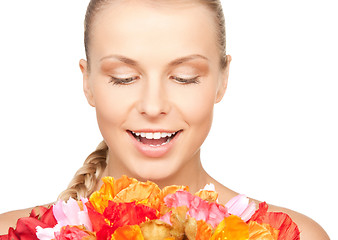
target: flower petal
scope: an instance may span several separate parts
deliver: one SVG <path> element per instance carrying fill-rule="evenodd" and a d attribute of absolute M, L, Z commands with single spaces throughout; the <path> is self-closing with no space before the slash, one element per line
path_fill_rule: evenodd
<path fill-rule="evenodd" d="M 270 225 L 266 224 L 260 224 L 254 221 L 250 221 L 249 226 L 249 240 L 277 240 L 278 238 L 279 230 L 277 230 L 271 227 Z"/>
<path fill-rule="evenodd" d="M 249 198 L 242 194 L 238 195 L 229 200 L 228 203 L 225 204 L 225 207 L 227 207 L 230 214 L 235 215 L 241 217 L 244 222 L 248 221 L 255 212 L 256 208 L 256 206 L 254 202 L 251 202 L 249 205 Z"/>
<path fill-rule="evenodd" d="M 96 239 L 95 235 L 94 234 L 90 232 L 85 230 L 83 227 L 77 226 L 66 226 L 61 229 L 60 233 L 55 233 L 55 240 L 73 240 L 92 239 Z"/>
<path fill-rule="evenodd" d="M 247 222 L 252 216 L 254 214 L 256 210 L 256 204 L 253 202 L 251 202 L 240 216 L 243 221 Z"/>
<path fill-rule="evenodd" d="M 210 225 L 203 221 L 197 221 L 197 227 L 196 240 L 209 240 L 211 238 L 212 234 L 212 230 L 213 230 Z"/>
<path fill-rule="evenodd" d="M 126 225 L 132 225 L 139 224 L 146 221 L 146 220 L 150 220 L 157 219 L 156 210 L 141 204 L 135 204 L 135 202 L 129 203 L 116 203 L 110 200 L 108 207 L 105 209 L 104 214 L 105 218 L 109 220 L 112 225 L 113 230 Z"/>
<path fill-rule="evenodd" d="M 39 226 L 37 226 L 36 229 L 36 234 L 38 239 L 41 240 L 49 240 L 54 239 L 54 229 L 52 228 L 43 228 Z"/>
<path fill-rule="evenodd" d="M 122 190 L 114 197 L 113 201 L 118 202 L 139 202 L 146 205 L 156 196 L 161 192 L 161 191 L 157 184 L 154 183 L 150 181 L 146 181 L 148 182 L 138 182 L 131 184 L 127 187 Z"/>
<path fill-rule="evenodd" d="M 292 220 L 286 213 L 278 212 L 267 212 L 268 208 L 268 205 L 264 202 L 259 204 L 259 208 L 255 213 L 250 220 L 255 221 L 261 224 L 264 223 L 271 225 L 274 229 L 278 229 L 280 231 L 279 234 L 278 240 L 299 240 L 300 238 L 300 232 L 297 226 Z"/>
<path fill-rule="evenodd" d="M 131 226 L 124 226 L 117 229 L 114 233 L 111 239 L 112 240 L 144 240 L 140 227 L 137 225 L 133 225 Z"/>
<path fill-rule="evenodd" d="M 229 213 L 234 215 L 239 216 L 244 212 L 247 207 L 249 203 L 249 200 L 245 195 L 241 194 L 233 198 L 227 203 L 225 205 L 228 209 L 228 211 Z"/>
<path fill-rule="evenodd" d="M 211 240 L 225 239 L 230 240 L 248 240 L 249 236 L 249 227 L 240 217 L 233 215 L 230 216 L 225 218 L 224 219 L 217 227 L 214 233 L 210 239 Z"/>

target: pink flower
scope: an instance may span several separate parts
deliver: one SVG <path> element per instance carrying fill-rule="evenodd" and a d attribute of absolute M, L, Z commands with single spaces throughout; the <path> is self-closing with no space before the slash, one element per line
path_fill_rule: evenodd
<path fill-rule="evenodd" d="M 72 225 L 85 225 L 86 228 L 91 231 L 92 230 L 92 226 L 88 215 L 88 211 L 86 206 L 85 203 L 89 201 L 85 198 L 81 199 L 83 207 L 83 210 L 81 210 L 76 200 L 75 200 L 71 198 L 67 201 L 67 203 L 63 201 L 58 201 L 55 205 L 53 209 L 53 213 L 58 222 L 61 226 Z"/>
<path fill-rule="evenodd" d="M 165 204 L 169 207 L 174 207 L 174 208 L 182 206 L 188 206 L 186 207 L 190 208 L 191 203 L 193 200 L 194 196 L 190 193 L 186 191 L 179 190 L 175 192 L 177 193 L 172 194 L 168 194 L 164 199 Z"/>
<path fill-rule="evenodd" d="M 84 225 L 88 231 L 92 231 L 92 225 L 89 218 L 87 208 L 84 204 L 89 200 L 85 199 L 81 199 L 83 207 L 83 210 L 81 210 L 78 204 L 74 199 L 71 198 L 66 202 L 59 200 L 53 207 L 53 215 L 57 221 L 57 225 L 53 228 L 42 228 L 38 226 L 36 229 L 37 231 L 36 236 L 37 234 L 38 239 L 43 240 L 50 240 L 55 238 L 55 233 L 60 232 L 61 228 L 68 225 L 76 226 L 76 225 L 80 226 Z"/>
<path fill-rule="evenodd" d="M 168 212 L 159 218 L 159 220 L 160 220 L 170 225 L 172 225 L 170 219 L 170 217 L 172 213 L 172 211 L 170 211 Z"/>
<path fill-rule="evenodd" d="M 255 212 L 256 211 L 256 207 L 254 202 L 251 202 L 249 205 L 249 199 L 244 195 L 240 194 L 233 198 L 228 201 L 229 202 L 225 204 L 225 207 L 227 207 L 229 213 L 236 216 L 241 217 L 241 219 L 245 222 L 247 222 Z"/>
<path fill-rule="evenodd" d="M 55 240 L 81 240 L 89 237 L 90 235 L 81 229 L 74 226 L 67 226 L 63 228 L 62 228 L 60 233 L 55 233 Z"/>
<path fill-rule="evenodd" d="M 214 202 L 208 202 L 204 200 L 197 196 L 195 196 L 188 192 L 179 190 L 176 193 L 167 195 L 164 199 L 165 204 L 170 208 L 174 207 L 187 206 L 189 210 L 188 210 L 187 214 L 197 220 L 202 220 L 208 223 L 214 227 L 216 227 L 225 217 L 229 216 L 226 208 L 219 204 Z"/>

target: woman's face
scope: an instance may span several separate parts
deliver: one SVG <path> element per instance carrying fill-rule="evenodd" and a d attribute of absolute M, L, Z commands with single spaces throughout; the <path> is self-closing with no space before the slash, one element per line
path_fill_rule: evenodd
<path fill-rule="evenodd" d="M 84 77 L 84 90 L 89 103 L 96 108 L 97 118 L 100 130 L 109 148 L 109 158 L 127 174 L 141 178 L 154 180 L 169 177 L 189 162 L 199 160 L 199 149 L 211 127 L 214 104 L 222 99 L 226 86 L 227 72 L 219 69 L 219 52 L 212 13 L 205 6 L 198 4 L 187 6 L 172 5 L 165 7 L 148 5 L 139 1 L 119 1 L 108 6 L 96 14 L 92 27 L 89 47 L 90 71 L 87 70 L 87 62 L 81 59 L 80 64 Z"/>

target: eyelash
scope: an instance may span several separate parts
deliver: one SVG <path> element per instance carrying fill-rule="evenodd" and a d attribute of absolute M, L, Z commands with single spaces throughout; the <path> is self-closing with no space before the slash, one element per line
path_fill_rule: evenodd
<path fill-rule="evenodd" d="M 111 77 L 109 83 L 113 83 L 115 85 L 127 85 L 135 81 L 138 77 L 121 78 Z M 197 84 L 201 81 L 199 81 L 199 76 L 198 76 L 191 78 L 182 78 L 173 76 L 169 78 L 172 79 L 179 83 L 186 85 L 189 84 Z"/>
<path fill-rule="evenodd" d="M 199 76 L 198 76 L 191 78 L 182 78 L 173 76 L 169 78 L 173 79 L 178 82 L 182 84 L 197 84 L 201 81 L 199 81 Z"/>
<path fill-rule="evenodd" d="M 121 78 L 120 78 L 112 77 L 111 78 L 109 82 L 109 83 L 113 83 L 115 85 L 127 85 L 131 83 L 137 79 L 138 77 Z"/>

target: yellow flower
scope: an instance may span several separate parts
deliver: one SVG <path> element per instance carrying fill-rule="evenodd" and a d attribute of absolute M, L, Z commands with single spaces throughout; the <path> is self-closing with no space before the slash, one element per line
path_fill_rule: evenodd
<path fill-rule="evenodd" d="M 210 240 L 248 240 L 249 238 L 249 228 L 247 224 L 239 217 L 234 215 L 231 215 L 231 216 L 224 218 L 224 220 L 220 222 Z"/>
<path fill-rule="evenodd" d="M 249 224 L 249 240 L 278 240 L 279 230 L 275 229 L 268 224 L 260 224 L 255 221 L 250 221 Z"/>

